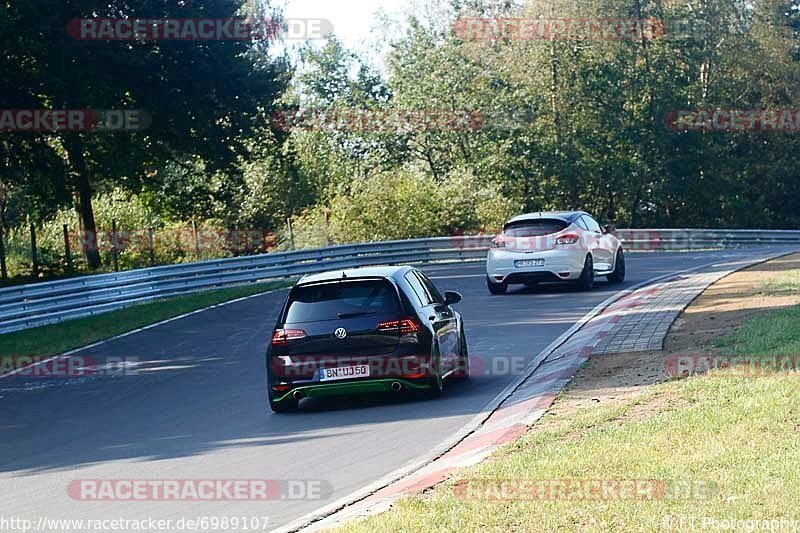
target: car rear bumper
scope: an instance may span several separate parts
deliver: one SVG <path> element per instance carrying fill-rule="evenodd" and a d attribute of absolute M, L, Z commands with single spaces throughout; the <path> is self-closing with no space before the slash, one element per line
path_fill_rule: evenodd
<path fill-rule="evenodd" d="M 379 379 L 367 379 L 326 383 L 312 383 L 305 385 L 298 385 L 285 392 L 282 396 L 274 396 L 273 402 L 278 403 L 294 399 L 298 393 L 303 398 L 319 398 L 337 396 L 346 396 L 363 394 L 393 392 L 392 384 L 400 384 L 403 390 L 428 390 L 432 385 L 424 381 L 419 381 L 400 378 L 381 378 Z"/>
<path fill-rule="evenodd" d="M 486 264 L 487 277 L 495 283 L 524 283 L 574 280 L 579 278 L 583 269 L 587 251 L 579 249 L 556 249 L 537 252 L 517 252 L 493 249 L 489 251 Z M 517 266 L 516 261 L 535 260 L 540 258 L 545 263 L 541 266 Z"/>

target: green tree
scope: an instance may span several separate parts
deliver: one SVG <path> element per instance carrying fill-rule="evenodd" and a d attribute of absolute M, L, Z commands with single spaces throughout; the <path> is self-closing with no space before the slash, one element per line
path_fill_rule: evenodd
<path fill-rule="evenodd" d="M 58 140 L 68 165 L 65 188 L 72 193 L 83 231 L 94 232 L 95 226 L 92 199 L 94 191 L 110 183 L 137 191 L 146 180 L 158 179 L 158 174 L 166 162 L 199 154 L 209 170 L 232 169 L 245 139 L 253 133 L 284 86 L 284 64 L 264 58 L 264 49 L 242 40 L 201 43 L 190 41 L 79 41 L 70 37 L 65 28 L 70 19 L 89 17 L 134 18 L 224 18 L 245 14 L 243 0 L 223 0 L 166 4 L 159 0 L 111 1 L 99 5 L 95 0 L 71 0 L 63 2 L 31 0 L 6 4 L 2 15 L 7 25 L 25 29 L 26 38 L 12 47 L 30 68 L 19 82 L 32 107 L 79 109 L 142 109 L 153 117 L 152 127 L 142 132 L 94 133 L 73 132 L 59 135 Z M 99 254 L 89 249 L 86 257 L 91 268 L 99 266 Z"/>

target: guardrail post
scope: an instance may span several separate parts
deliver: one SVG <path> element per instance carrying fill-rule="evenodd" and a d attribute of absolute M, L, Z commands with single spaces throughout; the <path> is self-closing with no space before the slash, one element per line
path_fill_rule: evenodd
<path fill-rule="evenodd" d="M 149 247 L 150 265 L 154 267 L 156 263 L 155 261 L 154 244 L 153 229 L 149 227 L 148 232 L 148 243 Z"/>
<path fill-rule="evenodd" d="M 37 244 L 36 239 L 35 226 L 32 222 L 30 225 L 31 248 L 32 256 L 32 271 L 33 277 L 38 277 L 39 272 L 39 268 L 37 250 Z"/>
<path fill-rule="evenodd" d="M 67 270 L 70 271 L 72 270 L 72 262 L 70 244 L 68 227 L 67 224 L 63 224 L 62 227 L 65 249 L 65 261 Z"/>
<path fill-rule="evenodd" d="M 117 224 L 117 220 L 112 220 L 112 255 L 113 267 L 115 272 L 119 272 L 118 257 L 118 243 Z"/>

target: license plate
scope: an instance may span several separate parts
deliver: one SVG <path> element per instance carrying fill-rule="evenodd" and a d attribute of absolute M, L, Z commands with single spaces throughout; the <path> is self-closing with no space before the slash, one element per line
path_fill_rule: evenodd
<path fill-rule="evenodd" d="M 369 377 L 369 365 L 358 365 L 354 366 L 331 368 L 327 368 L 319 369 L 319 381 L 332 381 L 349 379 Z"/>
<path fill-rule="evenodd" d="M 517 268 L 528 267 L 539 267 L 544 266 L 546 260 L 542 259 L 531 259 L 527 260 L 519 260 L 515 261 L 515 265 Z"/>

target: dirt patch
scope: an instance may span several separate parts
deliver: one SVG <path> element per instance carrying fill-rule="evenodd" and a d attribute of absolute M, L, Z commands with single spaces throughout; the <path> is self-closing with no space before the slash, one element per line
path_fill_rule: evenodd
<path fill-rule="evenodd" d="M 669 377 L 664 368 L 664 362 L 671 356 L 709 354 L 719 352 L 713 348 L 714 340 L 736 330 L 742 323 L 758 314 L 800 304 L 800 290 L 782 289 L 779 281 L 791 271 L 800 271 L 800 254 L 795 254 L 745 269 L 724 278 L 710 287 L 683 312 L 672 326 L 665 342 L 665 350 L 604 355 L 591 358 L 576 374 L 573 380 L 561 394 L 558 400 L 537 425 L 547 428 L 569 418 L 572 413 L 600 404 L 626 403 L 647 393 L 646 386 L 666 381 Z M 669 407 L 672 400 L 665 396 L 655 396 L 635 406 L 626 413 L 625 418 L 641 419 Z"/>
<path fill-rule="evenodd" d="M 659 412 L 675 409 L 690 404 L 685 399 L 673 396 L 669 394 L 661 394 L 653 397 L 646 401 L 638 403 L 629 409 L 621 416 L 615 419 L 621 421 L 636 421 L 643 420 Z"/>
<path fill-rule="evenodd" d="M 715 339 L 737 329 L 743 322 L 757 314 L 772 310 L 794 306 L 800 303 L 800 291 L 778 291 L 771 289 L 772 285 L 789 271 L 800 269 L 800 253 L 755 266 L 728 276 L 710 287 L 676 320 L 670 331 L 665 345 L 668 353 L 692 353 L 699 347 L 709 347 Z"/>

